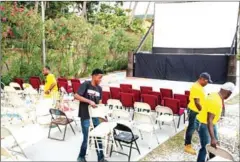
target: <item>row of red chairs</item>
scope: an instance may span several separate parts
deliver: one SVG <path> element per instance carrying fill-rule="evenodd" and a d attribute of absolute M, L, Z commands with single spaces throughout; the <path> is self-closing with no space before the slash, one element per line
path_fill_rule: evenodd
<path fill-rule="evenodd" d="M 68 80 L 65 78 L 58 78 L 57 81 L 58 88 L 59 88 L 63 87 L 67 92 L 68 93 L 72 93 L 70 92 L 76 93 L 78 90 L 81 84 L 80 80 L 78 79 L 70 79 L 72 86 L 69 86 L 68 84 Z M 34 76 L 29 78 L 29 82 L 32 86 L 35 89 L 39 90 L 40 86 L 41 85 L 45 83 L 41 81 L 40 77 Z M 15 77 L 14 82 L 17 82 L 21 87 L 23 90 L 23 86 L 24 80 L 21 78 L 16 78 Z"/>

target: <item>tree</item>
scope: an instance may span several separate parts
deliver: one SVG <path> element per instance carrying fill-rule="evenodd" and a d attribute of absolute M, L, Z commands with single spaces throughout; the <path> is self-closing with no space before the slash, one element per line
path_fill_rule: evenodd
<path fill-rule="evenodd" d="M 129 19 L 129 24 L 131 24 L 134 18 L 136 9 L 138 4 L 138 2 L 135 2 L 133 9 L 131 13 L 130 20 Z"/>

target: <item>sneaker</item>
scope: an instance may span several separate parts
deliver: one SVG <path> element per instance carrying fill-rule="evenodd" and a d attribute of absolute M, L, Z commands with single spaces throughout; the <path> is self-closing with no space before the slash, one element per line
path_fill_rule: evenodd
<path fill-rule="evenodd" d="M 109 162 L 107 160 L 103 158 L 104 159 L 102 159 L 99 161 L 97 162 Z"/>
<path fill-rule="evenodd" d="M 87 162 L 85 158 L 79 158 L 78 157 L 77 162 Z"/>
<path fill-rule="evenodd" d="M 193 155 L 196 155 L 196 152 L 192 147 L 190 143 L 189 145 L 185 145 L 184 150 L 186 152 Z"/>

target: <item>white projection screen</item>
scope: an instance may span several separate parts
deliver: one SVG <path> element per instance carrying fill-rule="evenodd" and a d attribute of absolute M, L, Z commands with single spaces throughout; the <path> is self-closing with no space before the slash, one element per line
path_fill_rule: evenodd
<path fill-rule="evenodd" d="M 185 3 L 155 3 L 154 30 L 154 38 L 153 47 L 176 48 L 214 48 L 231 47 L 232 42 L 236 31 L 238 12 L 239 2 L 189 2 Z"/>

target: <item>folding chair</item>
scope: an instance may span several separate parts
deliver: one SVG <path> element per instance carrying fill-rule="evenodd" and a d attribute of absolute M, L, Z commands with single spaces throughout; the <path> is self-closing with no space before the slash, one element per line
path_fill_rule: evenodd
<path fill-rule="evenodd" d="M 116 127 L 114 129 L 114 140 L 118 142 L 121 148 L 123 149 L 122 145 L 123 146 L 131 148 L 130 149 L 129 154 L 126 154 L 122 152 L 116 151 L 113 150 L 113 147 L 111 147 L 110 158 L 113 152 L 128 156 L 128 161 L 130 162 L 132 149 L 136 149 L 140 155 L 140 151 L 136 141 L 137 141 L 139 137 L 138 135 L 134 135 L 132 131 L 128 126 L 121 124 L 118 123 Z M 134 142 L 136 147 L 133 147 Z M 123 143 L 125 144 L 122 144 Z"/>
<path fill-rule="evenodd" d="M 102 102 L 103 104 L 107 104 L 108 99 L 110 99 L 111 95 L 110 97 L 110 92 L 103 91 L 102 94 Z"/>
<path fill-rule="evenodd" d="M 68 84 L 68 80 L 65 78 L 59 78 L 57 79 L 57 83 L 59 90 L 62 86 L 66 91 L 68 93 L 72 93 L 73 91 L 72 86 L 71 88 Z"/>
<path fill-rule="evenodd" d="M 15 78 L 14 81 L 15 82 L 19 84 L 21 88 L 22 90 L 23 88 L 23 86 L 22 86 L 24 82 L 25 81 L 21 78 Z"/>
<path fill-rule="evenodd" d="M 152 91 L 152 87 L 144 86 L 140 86 L 141 95 L 142 94 L 147 94 Z"/>
<path fill-rule="evenodd" d="M 217 148 L 212 147 L 210 144 L 207 144 L 206 147 L 207 154 L 206 159 L 206 161 L 234 161 L 233 155 L 230 152 L 219 146 L 217 146 Z M 216 156 L 211 159 L 210 158 L 210 154 L 211 154 L 215 155 Z M 207 160 L 208 159 L 210 160 Z"/>
<path fill-rule="evenodd" d="M 72 88 L 74 93 L 77 93 L 78 90 L 81 85 L 81 83 L 79 79 L 71 79 Z"/>
<path fill-rule="evenodd" d="M 1 146 L 1 161 L 32 161 L 24 157 L 16 155 L 13 155 L 10 151 L 9 152 L 7 148 Z"/>
<path fill-rule="evenodd" d="M 48 138 L 56 140 L 64 141 L 66 133 L 67 127 L 68 123 L 69 124 L 74 134 L 75 134 L 75 132 L 71 124 L 74 120 L 73 119 L 69 119 L 66 115 L 65 113 L 60 110 L 56 109 L 50 109 L 49 111 L 51 115 L 51 121 L 49 129 Z M 52 129 L 52 125 L 56 125 L 61 133 L 62 133 L 61 129 L 60 129 L 59 125 L 61 125 L 65 126 L 63 138 L 61 139 L 54 138 L 50 137 L 51 129 Z M 57 117 L 54 117 L 55 116 Z"/>
<path fill-rule="evenodd" d="M 1 141 L 3 140 L 7 140 L 8 142 L 9 145 L 9 142 L 8 140 L 11 140 L 12 139 L 13 141 L 14 142 L 10 144 L 12 146 L 6 146 L 9 151 L 20 154 L 21 155 L 22 155 L 27 158 L 27 157 L 23 150 L 14 136 L 10 130 L 5 127 L 1 127 Z M 21 151 L 17 151 L 15 150 L 17 148 Z"/>
<path fill-rule="evenodd" d="M 160 88 L 160 91 L 162 95 L 162 98 L 168 97 L 166 98 L 173 98 L 173 93 L 172 89 Z"/>
<path fill-rule="evenodd" d="M 112 113 L 112 117 L 111 121 L 122 124 L 126 125 L 131 128 L 132 128 L 133 124 L 132 117 L 130 113 L 126 111 L 119 109 L 113 109 Z"/>
<path fill-rule="evenodd" d="M 141 100 L 141 92 L 138 90 L 132 89 L 131 92 L 134 96 L 134 101 L 136 102 L 140 102 Z"/>
<path fill-rule="evenodd" d="M 113 99 L 120 99 L 120 95 L 121 89 L 116 87 L 110 87 L 110 92 L 112 100 Z"/>
<path fill-rule="evenodd" d="M 128 93 L 130 93 L 132 89 L 132 85 L 130 84 L 120 84 L 120 86 L 121 92 Z"/>
<path fill-rule="evenodd" d="M 121 109 L 123 105 L 122 104 L 120 100 L 114 99 L 108 99 L 107 101 L 107 105 L 108 105 L 110 109 L 116 109 L 114 108 Z"/>
<path fill-rule="evenodd" d="M 29 80 L 30 85 L 31 84 L 33 88 L 39 90 L 41 83 L 40 77 L 30 77 Z"/>
<path fill-rule="evenodd" d="M 27 83 L 23 83 L 22 87 L 23 85 L 23 89 L 25 89 L 29 88 L 34 89 L 31 84 Z"/>
<path fill-rule="evenodd" d="M 116 125 L 116 123 L 112 122 L 101 122 L 98 126 L 94 127 L 92 119 L 94 117 L 102 117 L 102 115 L 98 116 L 100 114 L 92 111 L 96 111 L 91 107 L 90 105 L 88 109 L 89 110 L 90 122 L 90 124 L 88 136 L 88 140 L 87 155 L 90 148 L 91 150 L 92 148 L 92 142 L 96 143 L 95 144 L 96 150 L 100 151 L 102 150 L 106 158 L 107 154 L 107 151 L 109 144 L 111 148 L 112 142 L 111 143 L 112 139 L 114 142 L 113 133 L 113 129 Z M 102 144 L 102 149 L 98 148 L 100 147 L 99 144 Z M 94 109 L 99 109 L 97 108 L 99 107 L 95 108 Z M 113 143 L 114 147 L 116 146 Z M 101 106 L 100 107 L 101 109 Z"/>
<path fill-rule="evenodd" d="M 158 99 L 158 105 L 162 105 L 162 96 L 160 92 L 155 92 L 153 91 L 148 93 L 151 95 L 153 95 L 157 97 Z"/>
<path fill-rule="evenodd" d="M 140 112 L 142 112 L 147 111 L 145 112 L 150 113 L 151 112 L 151 108 L 149 104 L 141 102 L 136 102 L 135 101 L 134 106 L 135 111 Z"/>
<path fill-rule="evenodd" d="M 123 106 L 124 107 L 130 111 L 131 107 L 133 110 L 134 104 L 134 95 L 130 93 L 120 93 L 120 100 Z"/>
<path fill-rule="evenodd" d="M 158 99 L 155 95 L 143 94 L 142 97 L 142 102 L 149 104 L 151 108 L 151 110 L 155 110 L 155 109 L 158 104 Z"/>
<path fill-rule="evenodd" d="M 183 108 L 187 109 L 188 105 L 188 96 L 186 95 L 178 94 L 174 94 L 174 99 L 176 99 L 180 100 L 180 107 Z"/>
<path fill-rule="evenodd" d="M 164 106 L 169 107 L 171 109 L 172 109 L 174 115 L 178 116 L 179 117 L 178 124 L 177 128 L 179 128 L 181 116 L 184 115 L 184 124 L 185 122 L 185 115 L 184 110 L 185 110 L 184 108 L 180 108 L 180 100 L 177 99 L 167 98 L 162 99 L 164 100 Z"/>
<path fill-rule="evenodd" d="M 162 124 L 164 123 L 173 122 L 174 128 L 175 128 L 175 132 L 177 132 L 176 123 L 175 125 L 174 115 L 171 109 L 167 107 L 161 106 L 157 106 L 156 109 L 157 115 L 156 120 L 159 124 L 159 128 L 161 129 L 161 122 Z"/>
<path fill-rule="evenodd" d="M 142 132 L 150 133 L 151 134 L 149 139 L 151 140 L 149 143 L 149 144 L 153 141 L 150 139 L 152 139 L 152 135 L 154 134 L 156 138 L 158 145 L 159 143 L 158 138 L 156 132 L 154 125 L 154 124 L 151 114 L 139 112 L 134 112 L 134 116 L 133 120 L 134 122 L 134 126 L 139 132 L 141 136 L 142 140 L 143 140 Z M 150 145 L 149 148 L 150 150 Z"/>
<path fill-rule="evenodd" d="M 10 86 L 17 90 L 22 90 L 22 89 L 19 83 L 15 82 L 10 82 L 9 85 Z"/>

